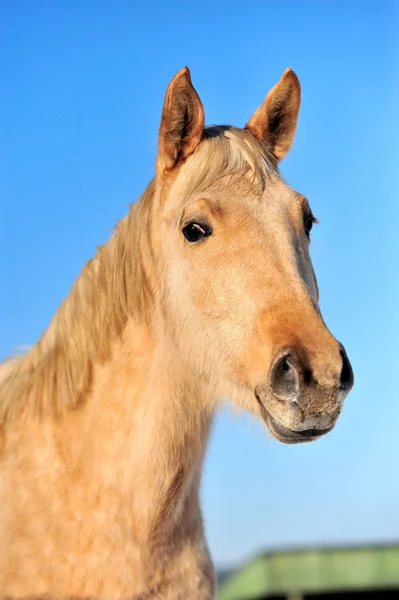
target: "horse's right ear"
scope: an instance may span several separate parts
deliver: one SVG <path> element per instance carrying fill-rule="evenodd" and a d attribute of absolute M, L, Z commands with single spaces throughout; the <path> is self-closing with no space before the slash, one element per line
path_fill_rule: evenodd
<path fill-rule="evenodd" d="M 177 73 L 168 86 L 165 96 L 159 133 L 157 165 L 158 174 L 163 175 L 169 172 L 174 168 L 180 166 L 188 156 L 194 152 L 202 137 L 204 129 L 204 110 L 200 99 L 192 84 L 189 69 L 185 67 Z"/>

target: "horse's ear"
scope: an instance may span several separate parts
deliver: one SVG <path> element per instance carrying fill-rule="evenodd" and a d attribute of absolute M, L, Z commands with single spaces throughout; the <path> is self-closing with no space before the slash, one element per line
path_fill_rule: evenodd
<path fill-rule="evenodd" d="M 263 103 L 254 113 L 247 124 L 245 128 L 251 131 L 255 137 L 266 144 L 269 150 L 278 162 L 284 157 L 289 150 L 292 144 L 295 132 L 299 110 L 301 93 L 300 84 L 298 78 L 292 69 L 287 69 L 277 84 L 268 93 Z"/>
<path fill-rule="evenodd" d="M 192 84 L 189 69 L 185 66 L 175 76 L 168 85 L 165 96 L 159 133 L 157 167 L 158 173 L 163 174 L 181 164 L 198 146 L 204 131 L 204 110 L 200 99 Z"/>

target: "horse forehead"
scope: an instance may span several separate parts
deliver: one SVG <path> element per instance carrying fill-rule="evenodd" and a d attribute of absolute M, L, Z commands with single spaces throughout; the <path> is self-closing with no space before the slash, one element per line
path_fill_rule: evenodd
<path fill-rule="evenodd" d="M 289 185 L 282 180 L 278 174 L 270 174 L 265 184 L 257 180 L 251 170 L 222 177 L 214 181 L 205 189 L 187 189 L 187 183 L 184 177 L 178 177 L 169 190 L 168 198 L 162 208 L 167 222 L 173 222 L 183 214 L 190 205 L 208 204 L 210 209 L 215 208 L 219 218 L 236 218 L 240 219 L 244 217 L 247 224 L 251 223 L 251 215 L 254 221 L 259 219 L 263 220 L 268 213 L 272 212 L 277 220 L 287 223 L 289 216 L 287 209 L 297 194 Z"/>
<path fill-rule="evenodd" d="M 219 188 L 219 193 L 220 197 L 227 205 L 232 203 L 233 200 L 245 210 L 256 214 L 259 207 L 259 213 L 273 212 L 277 215 L 289 217 L 289 208 L 298 201 L 299 194 L 278 175 L 273 174 L 269 175 L 264 185 L 254 179 L 251 173 L 247 173 L 246 176 L 239 177 L 231 183 Z"/>

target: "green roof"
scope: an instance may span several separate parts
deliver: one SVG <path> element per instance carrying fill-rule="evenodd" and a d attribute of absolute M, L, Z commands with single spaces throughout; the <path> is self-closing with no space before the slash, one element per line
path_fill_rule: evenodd
<path fill-rule="evenodd" d="M 295 550 L 291 551 L 270 552 L 258 556 L 242 567 L 238 569 L 219 586 L 218 600 L 245 600 L 263 598 L 270 596 L 300 593 L 316 593 L 343 590 L 358 590 L 399 588 L 399 543 L 394 545 Z"/>

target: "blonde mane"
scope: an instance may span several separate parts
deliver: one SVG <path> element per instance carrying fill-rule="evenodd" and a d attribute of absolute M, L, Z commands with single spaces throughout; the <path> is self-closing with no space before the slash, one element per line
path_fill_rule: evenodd
<path fill-rule="evenodd" d="M 222 178 L 238 174 L 245 174 L 250 172 L 255 183 L 260 185 L 262 192 L 269 176 L 277 171 L 276 162 L 267 150 L 266 146 L 260 143 L 249 131 L 229 126 L 209 126 L 204 131 L 204 138 L 199 148 L 187 165 L 185 190 L 188 195 L 201 192 L 207 188 L 214 182 Z"/>
<path fill-rule="evenodd" d="M 104 362 L 109 355 L 112 343 L 122 332 L 130 314 L 142 323 L 149 321 L 154 302 L 154 294 L 146 266 L 152 253 L 146 251 L 151 243 L 149 236 L 152 206 L 157 184 L 154 178 L 137 202 L 132 204 L 128 215 L 118 223 L 110 241 L 98 249 L 95 257 L 86 263 L 68 295 L 60 306 L 47 329 L 37 343 L 28 353 L 10 359 L 0 366 L 0 424 L 26 413 L 35 416 L 59 415 L 77 405 L 90 388 L 94 363 Z M 227 126 L 214 126 L 205 129 L 203 139 L 196 151 L 182 170 L 185 191 L 190 195 L 202 191 L 221 178 L 250 172 L 263 189 L 270 174 L 276 171 L 275 162 L 267 152 L 266 148 L 247 131 Z"/>

